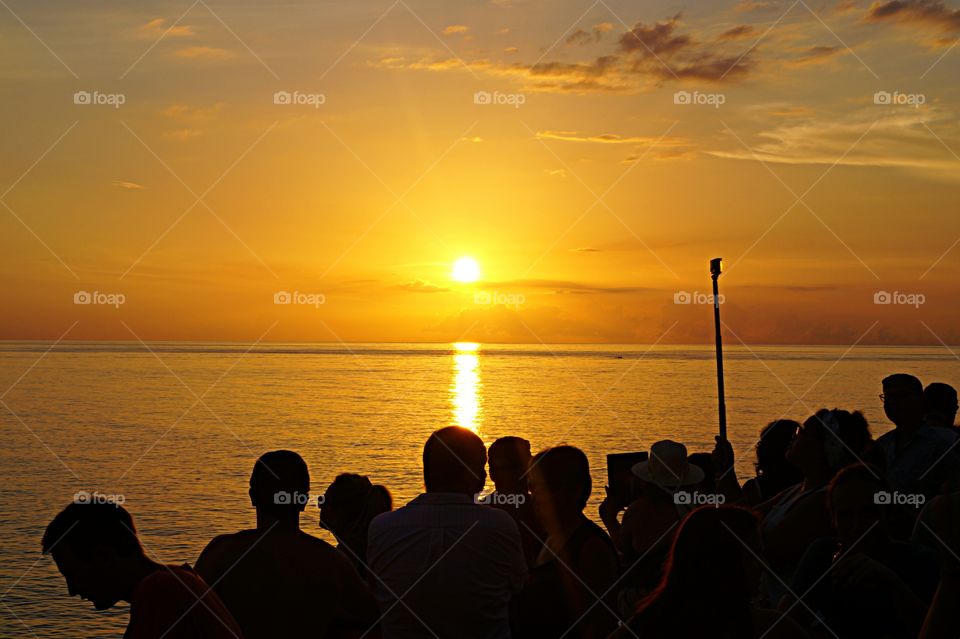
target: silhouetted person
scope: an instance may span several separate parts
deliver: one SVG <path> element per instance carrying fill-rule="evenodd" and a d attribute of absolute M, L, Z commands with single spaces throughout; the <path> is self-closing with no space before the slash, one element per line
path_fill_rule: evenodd
<path fill-rule="evenodd" d="M 707 477 L 703 469 L 689 462 L 686 446 L 668 439 L 653 443 L 647 460 L 634 465 L 631 472 L 638 479 L 636 499 L 623 511 L 622 523 L 616 517 L 623 506 L 613 503 L 610 494 L 600 505 L 600 516 L 615 546 L 622 555 L 622 563 L 626 572 L 620 584 L 621 592 L 618 611 L 623 614 L 632 614 L 638 597 L 653 588 L 659 580 L 662 568 L 672 541 L 672 536 L 680 521 L 693 509 L 692 494 L 701 488 Z"/>
<path fill-rule="evenodd" d="M 536 515 L 547 535 L 539 557 L 522 592 L 515 599 L 512 609 L 516 637 L 546 639 L 563 637 L 582 638 L 604 637 L 616 627 L 618 620 L 614 613 L 615 596 L 612 590 L 619 573 L 617 552 L 606 533 L 583 513 L 593 488 L 587 456 L 580 450 L 571 446 L 559 446 L 542 451 L 532 458 L 528 479 Z"/>
<path fill-rule="evenodd" d="M 349 560 L 333 546 L 300 530 L 299 518 L 308 500 L 310 481 L 307 465 L 296 452 L 280 450 L 264 454 L 255 463 L 250 480 L 249 496 L 256 511 L 256 528 L 215 537 L 202 552 L 197 563 L 197 570 L 213 587 L 237 619 L 247 639 L 285 637 L 326 636 L 331 627 L 354 626 L 366 629 L 377 618 L 377 609 L 371 595 Z"/>
<path fill-rule="evenodd" d="M 106 503 L 73 503 L 60 512 L 48 525 L 42 539 L 42 552 L 51 554 L 66 581 L 70 595 L 91 601 L 97 610 L 107 610 L 122 600 L 130 603 L 130 619 L 124 635 L 125 639 L 203 639 L 242 638 L 240 628 L 220 599 L 190 567 L 160 564 L 147 557 L 138 539 L 132 518 L 122 506 Z"/>
<path fill-rule="evenodd" d="M 935 382 L 930 384 L 924 389 L 923 398 L 923 405 L 924 421 L 932 425 L 950 428 L 956 428 L 955 424 L 958 411 L 958 395 L 955 388 L 945 383 Z"/>
<path fill-rule="evenodd" d="M 528 567 L 532 567 L 540 552 L 545 534 L 535 517 L 527 483 L 527 472 L 532 458 L 529 441 L 519 437 L 507 436 L 498 439 L 491 444 L 488 451 L 490 475 L 496 489 L 485 501 L 490 505 L 501 509 L 511 516 L 517 524 L 521 537 L 522 546 Z"/>
<path fill-rule="evenodd" d="M 952 429 L 940 428 L 924 422 L 923 386 L 918 378 L 906 374 L 895 374 L 884 379 L 882 396 L 885 414 L 895 426 L 893 430 L 878 438 L 871 461 L 875 461 L 884 469 L 887 482 L 892 490 L 907 494 L 923 494 L 928 501 L 939 492 L 942 484 L 960 476 L 960 450 L 956 447 L 957 435 Z"/>
<path fill-rule="evenodd" d="M 746 481 L 743 486 L 743 498 L 747 504 L 756 505 L 770 499 L 785 489 L 802 481 L 802 475 L 799 469 L 786 459 L 786 453 L 801 425 L 793 420 L 781 419 L 770 423 L 762 429 L 756 448 L 755 477 Z"/>
<path fill-rule="evenodd" d="M 955 492 L 937 497 L 928 507 L 927 520 L 930 527 L 930 536 L 937 541 L 937 549 L 941 554 L 943 559 L 940 572 L 940 579 L 934 599 L 927 614 L 919 639 L 954 639 L 960 635 L 960 606 L 956 605 L 960 598 L 960 557 L 957 552 L 960 548 L 960 493 Z"/>
<path fill-rule="evenodd" d="M 866 453 L 871 441 L 869 425 L 861 413 L 835 409 L 822 409 L 805 421 L 787 452 L 787 460 L 802 471 L 803 481 L 784 491 L 772 499 L 757 506 L 757 510 L 765 515 L 762 524 L 765 559 L 778 577 L 769 578 L 766 583 L 771 605 L 776 605 L 784 593 L 783 583 L 788 584 L 799 561 L 809 544 L 821 537 L 830 535 L 832 529 L 827 503 L 827 487 L 834 474 Z"/>
<path fill-rule="evenodd" d="M 816 631 L 821 624 L 842 638 L 876 637 L 907 638 L 916 636 L 937 583 L 938 564 L 936 552 L 920 545 L 893 541 L 888 528 L 887 513 L 894 504 L 888 503 L 889 491 L 879 476 L 878 469 L 856 463 L 841 470 L 830 483 L 828 499 L 835 535 L 818 539 L 807 549 L 793 578 L 791 592 L 803 598 L 803 605 L 792 606 L 791 613 L 797 621 Z M 790 609 L 796 598 L 788 593 L 780 604 L 781 611 Z"/>
<path fill-rule="evenodd" d="M 392 497 L 388 489 L 381 485 L 374 485 L 366 476 L 345 473 L 337 476 L 327 489 L 320 507 L 320 525 L 334 534 L 338 542 L 338 547 L 354 565 L 360 575 L 366 579 L 367 573 L 366 558 L 369 525 L 373 518 L 380 514 L 392 510 Z"/>
<path fill-rule="evenodd" d="M 477 504 L 475 497 L 483 488 L 486 477 L 486 449 L 481 439 L 466 428 L 452 426 L 435 431 L 427 440 L 423 450 L 425 492 L 395 511 L 379 515 L 370 523 L 368 557 L 374 592 L 383 615 L 382 632 L 386 639 L 421 637 L 496 639 L 509 637 L 508 602 L 522 584 L 527 572 L 517 525 L 501 510 Z"/>
<path fill-rule="evenodd" d="M 705 506 L 693 511 L 683 522 L 674 538 L 661 581 L 653 592 L 640 601 L 636 615 L 628 622 L 628 628 L 620 628 L 611 638 L 673 639 L 679 637 L 727 637 L 741 639 L 756 639 L 760 637 L 801 639 L 806 636 L 793 621 L 769 609 L 759 607 L 754 603 L 759 589 L 762 567 L 758 558 L 762 551 L 757 519 L 753 513 L 742 508 L 727 506 L 716 507 Z"/>

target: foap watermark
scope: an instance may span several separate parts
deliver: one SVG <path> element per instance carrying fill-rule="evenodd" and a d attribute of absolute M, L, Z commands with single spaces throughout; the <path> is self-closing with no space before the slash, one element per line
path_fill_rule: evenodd
<path fill-rule="evenodd" d="M 678 291 L 674 293 L 674 303 L 680 305 L 703 304 L 710 305 L 714 305 L 714 296 L 709 293 L 705 293 L 697 291 L 690 292 L 686 291 Z M 718 304 L 723 304 L 725 299 L 723 294 L 719 294 L 716 299 Z"/>
<path fill-rule="evenodd" d="M 125 502 L 125 496 L 121 494 L 106 494 L 95 491 L 91 492 L 85 491 L 77 491 L 73 497 L 73 503 L 78 504 L 108 504 L 116 506 L 122 506 Z"/>
<path fill-rule="evenodd" d="M 524 295 L 519 293 L 506 293 L 495 291 L 479 291 L 474 294 L 474 303 L 478 305 L 497 306 L 503 306 L 517 308 L 525 303 L 526 299 Z"/>
<path fill-rule="evenodd" d="M 876 91 L 873 97 L 874 104 L 888 106 L 912 106 L 916 109 L 927 102 L 925 94 L 917 93 L 905 93 L 898 91 L 888 92 L 890 91 Z"/>
<path fill-rule="evenodd" d="M 518 508 L 526 503 L 526 495 L 521 493 L 515 494 L 493 492 L 485 495 L 477 494 L 474 497 L 474 503 L 482 505 L 507 506 Z"/>
<path fill-rule="evenodd" d="M 125 295 L 121 293 L 109 293 L 97 291 L 90 292 L 82 290 L 74 293 L 73 298 L 74 304 L 81 305 L 101 305 L 112 306 L 116 308 L 125 303 Z"/>
<path fill-rule="evenodd" d="M 473 94 L 473 103 L 479 105 L 501 105 L 512 106 L 517 109 L 524 104 L 526 100 L 526 95 L 519 93 L 503 93 L 499 91 L 478 91 Z"/>
<path fill-rule="evenodd" d="M 82 90 L 74 93 L 73 98 L 74 105 L 110 106 L 119 109 L 126 101 L 126 96 L 122 93 L 105 93 L 98 91 L 88 91 Z"/>
<path fill-rule="evenodd" d="M 308 305 L 316 308 L 325 303 L 326 299 L 324 294 L 318 293 L 307 293 L 296 291 L 291 292 L 285 291 L 278 291 L 274 293 L 274 304 L 279 305 Z"/>
<path fill-rule="evenodd" d="M 312 501 L 319 506 L 324 505 L 325 501 L 325 495 L 321 494 L 313 497 L 308 493 L 302 493 L 298 491 L 288 492 L 290 491 L 279 491 L 274 494 L 273 499 L 274 505 L 286 505 L 305 506 Z"/>
<path fill-rule="evenodd" d="M 726 96 L 722 93 L 707 93 L 696 91 L 691 92 L 682 90 L 673 93 L 673 102 L 677 105 L 710 106 L 718 108 L 726 102 Z"/>
<path fill-rule="evenodd" d="M 881 305 L 902 305 L 913 306 L 917 308 L 925 303 L 926 299 L 922 293 L 910 293 L 898 291 L 889 292 L 887 291 L 876 291 L 873 298 L 874 304 Z"/>
<path fill-rule="evenodd" d="M 706 505 L 718 507 L 725 504 L 726 499 L 725 495 L 717 493 L 704 493 L 697 491 L 690 492 L 681 490 L 674 493 L 674 502 L 678 505 L 701 506 Z"/>
<path fill-rule="evenodd" d="M 282 91 L 276 91 L 273 95 L 273 104 L 278 105 L 311 106 L 317 109 L 326 102 L 325 94 L 315 93 L 303 93 L 299 91 Z"/>
<path fill-rule="evenodd" d="M 925 504 L 926 498 L 924 494 L 920 493 L 903 493 L 896 491 L 891 492 L 885 491 L 880 491 L 874 494 L 874 503 L 877 505 L 904 505 L 918 508 Z"/>

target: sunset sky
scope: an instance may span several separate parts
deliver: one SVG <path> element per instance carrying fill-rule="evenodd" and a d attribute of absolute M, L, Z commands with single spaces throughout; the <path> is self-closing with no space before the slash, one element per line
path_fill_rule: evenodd
<path fill-rule="evenodd" d="M 0 251 L 1 339 L 152 339 L 676 343 L 706 343 L 713 335 L 708 259 L 725 257 L 723 314 L 731 343 L 960 344 L 960 123 L 960 6 L 935 0 L 662 2 L 521 0 L 295 2 L 3 0 L 0 5 Z M 453 279 L 453 264 L 464 255 L 475 259 L 481 273 L 474 283 Z M 82 290 L 108 302 L 76 304 Z"/>

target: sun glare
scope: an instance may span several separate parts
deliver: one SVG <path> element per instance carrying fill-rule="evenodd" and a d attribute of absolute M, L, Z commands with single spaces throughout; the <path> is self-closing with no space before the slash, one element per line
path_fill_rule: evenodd
<path fill-rule="evenodd" d="M 476 282 L 480 276 L 480 269 L 479 265 L 475 259 L 471 257 L 462 257 L 453 264 L 452 276 L 454 280 L 465 283 Z"/>

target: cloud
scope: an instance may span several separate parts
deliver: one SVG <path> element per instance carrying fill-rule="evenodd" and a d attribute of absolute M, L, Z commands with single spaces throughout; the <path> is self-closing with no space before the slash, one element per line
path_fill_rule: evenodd
<path fill-rule="evenodd" d="M 587 253 L 598 252 L 601 250 L 593 247 L 578 247 L 576 248 L 568 249 L 572 252 Z"/>
<path fill-rule="evenodd" d="M 772 6 L 773 2 L 762 0 L 742 0 L 734 7 L 734 11 L 740 13 L 748 13 L 768 8 Z"/>
<path fill-rule="evenodd" d="M 654 290 L 646 287 L 626 286 L 612 286 L 562 280 L 536 279 L 520 279 L 507 281 L 485 283 L 486 288 L 493 290 L 511 291 L 528 290 L 540 290 L 555 294 L 628 294 L 644 292 Z"/>
<path fill-rule="evenodd" d="M 691 35 L 679 32 L 681 14 L 677 14 L 664 21 L 648 25 L 639 22 L 629 31 L 621 35 L 619 42 L 620 51 L 631 57 L 633 72 L 651 74 L 662 79 L 679 79 L 686 78 L 717 82 L 725 80 L 732 81 L 747 75 L 753 66 L 753 49 L 742 55 L 726 54 L 718 49 L 721 42 L 706 43 L 695 40 Z"/>
<path fill-rule="evenodd" d="M 441 31 L 442 35 L 451 35 L 467 33 L 469 31 L 469 27 L 462 25 L 448 25 Z"/>
<path fill-rule="evenodd" d="M 604 34 L 610 32 L 613 28 L 612 23 L 605 22 L 594 25 L 589 32 L 579 27 L 565 39 L 565 43 L 569 45 L 577 45 L 581 46 L 593 43 L 599 42 L 602 38 Z"/>
<path fill-rule="evenodd" d="M 554 169 L 552 170 L 548 169 L 544 169 L 544 173 L 550 177 L 554 177 L 562 179 L 568 178 L 566 170 L 562 169 Z"/>
<path fill-rule="evenodd" d="M 837 46 L 827 46 L 820 45 L 809 47 L 803 50 L 798 58 L 789 61 L 790 66 L 799 67 L 825 63 L 836 56 L 848 53 L 848 51 L 845 47 Z"/>
<path fill-rule="evenodd" d="M 752 25 L 743 24 L 731 28 L 721 34 L 718 38 L 718 40 L 735 40 L 749 37 L 755 34 L 756 30 Z"/>
<path fill-rule="evenodd" d="M 887 0 L 873 3 L 868 10 L 866 17 L 869 22 L 880 22 L 885 21 L 906 24 L 924 25 L 931 26 L 943 31 L 950 32 L 960 31 L 960 9 L 954 10 L 949 9 L 941 0 Z"/>
<path fill-rule="evenodd" d="M 155 18 L 140 26 L 138 31 L 141 37 L 152 39 L 163 37 L 190 37 L 196 35 L 193 26 L 177 24 L 170 27 L 165 27 L 166 21 L 164 18 Z"/>
<path fill-rule="evenodd" d="M 955 116 L 950 113 L 937 113 L 931 108 L 897 108 L 873 106 L 843 117 L 810 118 L 800 122 L 793 121 L 758 133 L 763 142 L 753 145 L 752 152 L 731 136 L 732 150 L 707 150 L 708 155 L 727 159 L 758 160 L 769 163 L 820 165 L 835 165 L 899 168 L 918 171 L 925 175 L 955 181 L 959 178 L 956 158 L 943 147 L 960 148 L 960 137 L 954 124 Z"/>
<path fill-rule="evenodd" d="M 412 292 L 423 293 L 429 293 L 446 292 L 450 290 L 448 287 L 444 287 L 427 282 L 416 278 L 415 280 L 399 285 L 399 288 Z"/>
<path fill-rule="evenodd" d="M 139 184 L 133 182 L 121 180 L 114 180 L 112 185 L 119 188 L 131 190 L 142 190 L 146 188 Z"/>
<path fill-rule="evenodd" d="M 626 136 L 609 133 L 590 135 L 581 134 L 574 131 L 557 131 L 547 130 L 536 133 L 537 138 L 577 142 L 584 142 L 604 144 L 638 144 L 647 145 L 656 144 L 660 146 L 684 146 L 688 144 L 687 139 L 676 137 Z"/>
<path fill-rule="evenodd" d="M 519 52 L 519 48 L 514 46 L 510 46 L 512 47 L 508 47 L 504 48 L 504 52 L 510 54 L 514 54 Z"/>
<path fill-rule="evenodd" d="M 666 20 L 650 25 L 639 23 L 618 38 L 611 53 L 588 60 L 574 61 L 546 61 L 529 64 L 482 59 L 465 60 L 455 57 L 425 57 L 410 59 L 391 51 L 369 65 L 381 68 L 435 71 L 468 70 L 511 79 L 523 83 L 522 90 L 561 93 L 635 93 L 655 88 L 669 80 L 694 79 L 716 82 L 733 82 L 743 78 L 753 69 L 756 48 L 745 53 L 725 51 L 731 40 L 700 41 L 679 30 L 680 14 Z M 594 25 L 592 38 L 613 29 L 609 23 Z M 588 36 L 574 35 L 574 41 L 582 40 Z"/>
<path fill-rule="evenodd" d="M 200 45 L 202 46 L 183 47 L 174 53 L 176 57 L 193 60 L 214 61 L 221 61 L 233 58 L 236 54 L 229 50 L 221 48 Z"/>

